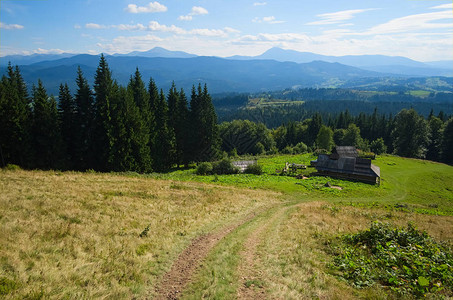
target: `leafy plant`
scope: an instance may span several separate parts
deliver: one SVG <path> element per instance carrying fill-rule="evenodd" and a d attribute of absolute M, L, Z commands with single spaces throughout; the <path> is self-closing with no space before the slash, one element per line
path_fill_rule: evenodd
<path fill-rule="evenodd" d="M 261 165 L 257 164 L 250 164 L 252 165 L 248 165 L 244 171 L 244 173 L 248 174 L 261 175 L 263 172 Z"/>
<path fill-rule="evenodd" d="M 207 175 L 212 173 L 213 167 L 211 163 L 209 162 L 203 162 L 199 164 L 196 169 L 196 174 L 199 175 Z"/>
<path fill-rule="evenodd" d="M 338 244 L 330 246 L 332 253 L 336 255 L 332 267 L 340 272 L 341 276 L 346 279 L 354 286 L 359 288 L 379 284 L 387 287 L 399 294 L 409 294 L 421 296 L 442 291 L 442 294 L 453 295 L 453 254 L 449 247 L 435 241 L 424 231 L 418 231 L 411 223 L 405 228 L 393 228 L 389 225 L 376 222 L 371 225 L 370 229 L 359 233 L 340 237 Z"/>

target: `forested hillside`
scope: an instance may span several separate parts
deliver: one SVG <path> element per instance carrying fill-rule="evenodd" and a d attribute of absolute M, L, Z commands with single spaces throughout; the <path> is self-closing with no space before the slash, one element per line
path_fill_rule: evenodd
<path fill-rule="evenodd" d="M 376 95 L 345 90 L 301 90 L 296 93 L 310 99 L 318 95 L 331 95 L 333 100 L 316 101 L 312 100 L 294 105 L 293 98 L 285 105 L 264 102 L 262 107 L 257 100 L 250 106 L 250 98 L 245 94 L 231 96 L 215 102 L 224 122 L 218 124 L 217 115 L 206 85 L 191 86 L 190 102 L 183 89 L 178 90 L 174 82 L 166 95 L 151 77 L 146 87 L 138 68 L 130 78 L 127 86 L 120 85 L 113 77 L 105 57 L 101 56 L 94 78 L 94 85 L 90 86 L 80 66 L 75 77 L 76 91 L 72 95 L 68 83 L 60 84 L 58 98 L 49 95 L 41 80 L 33 85 L 31 96 L 18 67 L 9 66 L 7 75 L 3 76 L 0 85 L 0 143 L 1 165 L 16 164 L 25 168 L 112 171 L 132 171 L 143 172 L 162 171 L 178 166 L 196 162 L 217 160 L 225 155 L 292 153 L 303 153 L 316 150 L 328 151 L 335 145 L 352 145 L 366 151 L 394 153 L 399 155 L 453 163 L 453 118 L 449 118 L 448 104 L 446 113 L 442 110 L 435 113 L 431 106 L 431 112 L 425 117 L 412 108 L 398 110 L 396 114 L 378 112 L 376 106 L 372 113 L 361 112 L 364 101 L 350 101 L 358 107 L 351 113 L 346 105 L 344 111 L 337 109 L 349 101 L 341 101 L 333 98 L 367 96 L 372 98 Z M 426 105 L 435 105 L 435 99 L 444 99 L 443 93 L 424 94 Z M 394 97 L 418 97 L 411 95 L 394 93 Z M 287 99 L 292 97 L 290 93 L 286 93 Z"/>

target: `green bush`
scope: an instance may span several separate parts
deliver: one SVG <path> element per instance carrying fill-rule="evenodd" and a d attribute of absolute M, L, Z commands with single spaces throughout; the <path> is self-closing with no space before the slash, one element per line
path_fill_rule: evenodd
<path fill-rule="evenodd" d="M 307 153 L 308 149 L 307 145 L 302 142 L 300 142 L 294 146 L 293 149 L 293 153 L 296 154 L 303 154 Z"/>
<path fill-rule="evenodd" d="M 209 162 L 203 162 L 199 164 L 196 169 L 196 174 L 199 175 L 207 175 L 212 173 L 213 169 L 213 165 Z"/>
<path fill-rule="evenodd" d="M 263 172 L 261 165 L 255 164 L 250 164 L 252 165 L 248 165 L 246 169 L 245 168 L 244 173 L 248 174 L 261 175 Z"/>
<path fill-rule="evenodd" d="M 218 175 L 229 174 L 237 174 L 239 171 L 239 169 L 233 166 L 231 160 L 227 159 L 229 158 L 225 158 L 221 160 L 213 163 L 212 166 L 212 171 L 213 173 Z"/>
<path fill-rule="evenodd" d="M 8 164 L 3 168 L 6 170 L 10 171 L 21 170 L 21 167 L 17 165 L 13 164 Z"/>
<path fill-rule="evenodd" d="M 409 224 L 407 228 L 392 228 L 387 224 L 376 222 L 371 225 L 370 229 L 357 234 L 342 236 L 338 245 L 331 245 L 331 249 L 335 257 L 333 267 L 341 272 L 341 276 L 348 280 L 355 287 L 364 287 L 371 286 L 377 283 L 382 286 L 386 286 L 398 294 L 414 295 L 420 297 L 430 293 L 442 292 L 442 295 L 453 296 L 453 255 L 451 249 L 447 246 L 436 242 L 425 232 L 418 231 L 415 227 Z"/>
<path fill-rule="evenodd" d="M 285 148 L 280 151 L 283 154 L 293 154 L 294 152 L 293 148 L 290 146 L 286 146 Z"/>

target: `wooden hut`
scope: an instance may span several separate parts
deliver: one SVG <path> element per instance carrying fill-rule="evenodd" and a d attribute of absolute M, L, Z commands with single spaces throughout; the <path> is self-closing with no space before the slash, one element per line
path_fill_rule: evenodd
<path fill-rule="evenodd" d="M 372 164 L 370 159 L 359 158 L 355 147 L 336 147 L 330 156 L 323 154 L 319 155 L 315 165 L 318 175 L 351 180 L 355 180 L 375 184 L 380 184 L 380 168 Z"/>

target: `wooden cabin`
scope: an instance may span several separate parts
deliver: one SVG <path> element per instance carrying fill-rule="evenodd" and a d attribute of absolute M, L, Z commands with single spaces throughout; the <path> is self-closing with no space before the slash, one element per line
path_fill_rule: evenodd
<path fill-rule="evenodd" d="M 370 159 L 360 158 L 358 156 L 357 150 L 353 147 L 335 147 L 331 155 L 327 155 L 323 154 L 319 155 L 315 165 L 318 175 L 350 180 L 355 180 L 368 183 L 376 184 L 380 184 L 380 168 L 372 164 Z"/>

